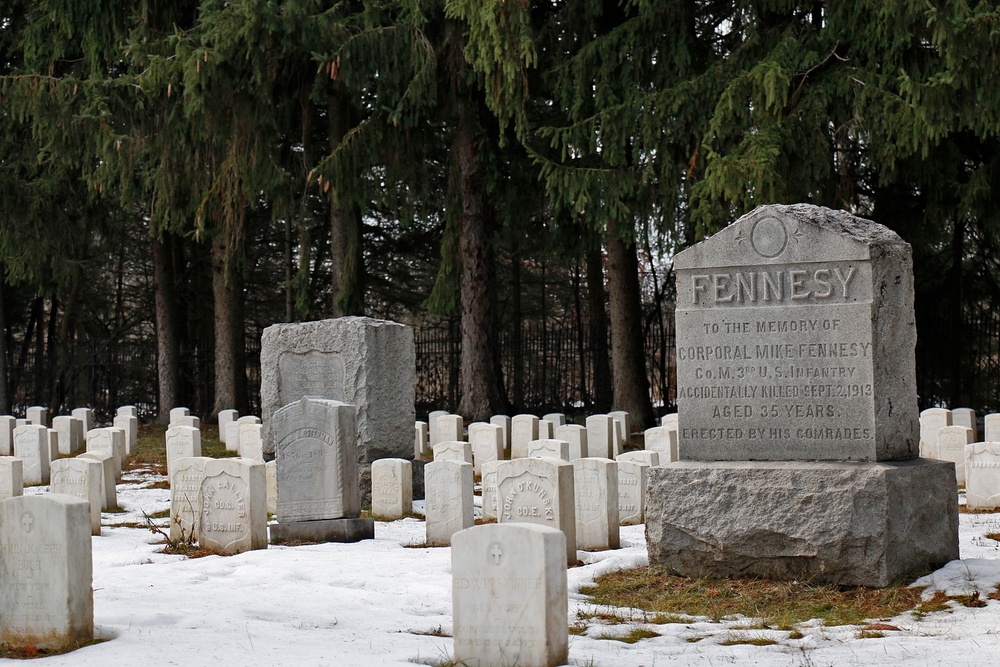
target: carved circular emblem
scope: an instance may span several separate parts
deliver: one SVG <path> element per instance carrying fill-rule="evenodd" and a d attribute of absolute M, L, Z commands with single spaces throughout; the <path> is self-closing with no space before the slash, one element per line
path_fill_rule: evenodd
<path fill-rule="evenodd" d="M 503 562 L 504 552 L 502 545 L 498 542 L 494 542 L 489 545 L 487 553 L 490 564 L 498 566 Z"/>
<path fill-rule="evenodd" d="M 759 218 L 754 224 L 750 234 L 752 246 L 757 253 L 766 258 L 773 258 L 779 256 L 787 246 L 788 238 L 787 230 L 780 219 L 770 216 Z"/>

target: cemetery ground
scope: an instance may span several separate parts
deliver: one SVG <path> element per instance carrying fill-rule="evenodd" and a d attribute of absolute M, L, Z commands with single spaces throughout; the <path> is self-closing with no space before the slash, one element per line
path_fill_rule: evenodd
<path fill-rule="evenodd" d="M 95 635 L 102 641 L 72 652 L 43 658 L 46 665 L 156 664 L 161 665 L 317 665 L 452 664 L 451 553 L 448 547 L 424 548 L 424 526 L 419 517 L 376 523 L 376 539 L 353 544 L 315 544 L 275 546 L 230 557 L 165 554 L 161 536 L 149 531 L 146 517 L 164 530 L 168 524 L 169 490 L 166 483 L 162 428 L 146 427 L 118 491 L 119 509 L 102 514 L 103 534 L 93 539 Z M 572 665 L 752 664 L 757 665 L 979 664 L 1000 641 L 1000 513 L 962 513 L 960 517 L 961 559 L 915 581 L 914 588 L 896 587 L 883 591 L 843 590 L 792 583 L 682 579 L 648 568 L 643 525 L 621 528 L 621 549 L 580 554 L 582 564 L 569 569 L 569 657 Z M 205 427 L 202 447 L 207 456 L 228 456 L 212 427 Z M 26 487 L 25 494 L 45 493 L 46 486 Z"/>

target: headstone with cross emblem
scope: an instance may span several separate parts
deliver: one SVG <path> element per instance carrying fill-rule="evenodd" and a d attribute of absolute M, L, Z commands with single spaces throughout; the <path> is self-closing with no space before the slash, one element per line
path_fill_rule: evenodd
<path fill-rule="evenodd" d="M 17 647 L 33 646 L 53 650 L 93 639 L 93 605 L 90 507 L 86 501 L 61 494 L 50 493 L 36 496 L 20 496 L 0 501 L 0 588 L 0 642 Z"/>
<path fill-rule="evenodd" d="M 545 526 L 526 524 L 488 524 L 457 532 L 452 539 L 453 613 L 454 656 L 456 663 L 486 667 L 516 665 L 527 667 L 545 667 L 565 664 L 568 656 L 568 601 L 565 556 L 565 535 L 559 530 Z"/>

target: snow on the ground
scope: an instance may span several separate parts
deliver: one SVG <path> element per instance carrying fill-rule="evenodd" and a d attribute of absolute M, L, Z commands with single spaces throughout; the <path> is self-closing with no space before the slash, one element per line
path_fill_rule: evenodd
<path fill-rule="evenodd" d="M 103 514 L 103 536 L 93 538 L 95 624 L 97 635 L 110 641 L 43 660 L 43 665 L 168 665 L 229 667 L 239 665 L 393 665 L 447 663 L 452 652 L 450 549 L 417 547 L 424 541 L 424 523 L 416 519 L 376 523 L 376 539 L 354 544 L 324 544 L 289 547 L 275 546 L 230 557 L 185 558 L 160 554 L 155 535 L 142 528 L 109 526 L 144 522 L 144 516 L 169 508 L 169 491 L 145 487 L 163 477 L 148 472 L 130 474 L 118 488 L 119 504 L 126 513 Z M 642 615 L 619 609 L 636 623 L 604 626 L 592 620 L 585 635 L 569 637 L 570 664 L 600 667 L 676 665 L 985 665 L 995 661 L 1000 639 L 1000 601 L 989 600 L 984 608 L 969 608 L 953 603 L 951 611 L 928 614 L 919 619 L 909 612 L 883 621 L 900 628 L 881 638 L 859 639 L 859 626 L 825 627 L 815 622 L 801 624 L 801 639 L 788 639 L 788 632 L 757 629 L 749 618 L 717 623 L 705 620 L 659 625 L 641 623 Z M 916 582 L 927 587 L 925 598 L 938 589 L 955 596 L 979 591 L 983 598 L 1000 583 L 1000 543 L 984 536 L 1000 530 L 999 514 L 961 514 L 961 558 Z M 578 590 L 601 573 L 648 563 L 642 526 L 623 527 L 621 550 L 579 554 L 585 565 L 568 570 L 570 596 L 569 625 L 577 622 L 577 613 L 599 611 Z M 639 625 L 661 634 L 630 645 L 612 639 Z M 776 639 L 772 646 L 720 645 L 726 639 Z M 45 493 L 46 487 L 33 487 L 25 493 Z"/>

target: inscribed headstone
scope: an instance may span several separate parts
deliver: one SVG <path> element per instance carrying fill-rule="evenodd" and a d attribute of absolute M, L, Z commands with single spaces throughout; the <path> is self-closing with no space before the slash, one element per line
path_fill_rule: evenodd
<path fill-rule="evenodd" d="M 202 457 L 200 429 L 188 426 L 173 426 L 165 431 L 165 445 L 168 476 L 171 476 L 173 462 L 181 458 Z"/>
<path fill-rule="evenodd" d="M 921 412 L 919 417 L 920 437 L 920 457 L 939 459 L 940 455 L 938 436 L 941 428 L 952 425 L 952 414 L 950 410 L 942 408 L 930 408 Z"/>
<path fill-rule="evenodd" d="M 14 428 L 14 455 L 22 460 L 24 485 L 48 484 L 49 480 L 49 446 L 48 435 L 46 427 L 38 425 L 25 425 Z"/>
<path fill-rule="evenodd" d="M 539 427 L 539 421 L 537 416 L 528 414 L 520 414 L 513 417 L 511 421 L 511 458 L 522 458 L 527 456 L 528 446 L 531 441 L 538 439 Z"/>
<path fill-rule="evenodd" d="M 975 410 L 968 408 L 956 408 L 952 410 L 952 425 L 969 427 L 973 432 L 973 439 L 975 442 L 978 438 L 978 430 Z"/>
<path fill-rule="evenodd" d="M 985 442 L 1000 442 L 1000 414 L 994 413 L 984 415 L 984 438 Z"/>
<path fill-rule="evenodd" d="M 678 460 L 677 451 L 677 431 L 665 426 L 660 426 L 647 429 L 644 434 L 644 444 L 645 450 L 658 453 L 660 461 L 664 463 L 670 462 Z"/>
<path fill-rule="evenodd" d="M 481 474 L 483 462 L 502 460 L 504 451 L 502 428 L 498 425 L 482 422 L 472 422 L 468 428 L 469 441 L 472 450 L 474 469 L 475 474 Z"/>
<path fill-rule="evenodd" d="M 243 458 L 264 462 L 263 443 L 263 424 L 243 424 L 239 426 L 239 455 Z"/>
<path fill-rule="evenodd" d="M 575 503 L 573 465 L 567 462 L 546 458 L 518 458 L 500 463 L 497 470 L 497 507 L 499 523 L 520 522 L 539 524 L 561 529 L 567 538 L 567 563 L 576 564 Z"/>
<path fill-rule="evenodd" d="M 481 506 L 483 519 L 488 520 L 496 520 L 498 515 L 497 504 L 497 469 L 502 460 L 483 462 L 481 473 Z"/>
<path fill-rule="evenodd" d="M 114 456 L 106 452 L 83 452 L 76 457 L 100 462 L 101 466 L 101 485 L 103 492 L 101 509 L 108 510 L 117 507 L 117 492 L 114 471 Z"/>
<path fill-rule="evenodd" d="M 631 443 L 631 420 L 628 412 L 619 410 L 608 413 L 619 426 L 621 437 L 623 443 Z"/>
<path fill-rule="evenodd" d="M 51 487 L 51 493 L 62 494 L 79 498 L 88 502 L 90 510 L 90 524 L 93 535 L 101 535 L 101 512 L 104 496 L 102 469 L 102 464 L 97 461 L 80 458 L 64 458 L 52 462 L 50 469 Z"/>
<path fill-rule="evenodd" d="M 623 525 L 641 524 L 645 519 L 645 512 L 646 490 L 649 466 L 644 463 L 628 461 L 618 461 L 619 522 Z"/>
<path fill-rule="evenodd" d="M 81 449 L 83 445 L 83 423 L 80 419 L 69 416 L 58 416 L 53 419 L 53 429 L 59 432 L 59 449 L 61 455 L 69 455 L 74 453 Z"/>
<path fill-rule="evenodd" d="M 588 416 L 586 422 L 588 453 L 590 457 L 614 459 L 614 420 L 610 415 L 600 414 Z"/>
<path fill-rule="evenodd" d="M 26 409 L 26 418 L 29 424 L 39 425 L 48 427 L 48 409 L 40 406 L 33 406 Z"/>
<path fill-rule="evenodd" d="M 540 419 L 538 422 L 538 439 L 552 439 L 554 436 L 555 425 L 554 423 L 544 419 Z"/>
<path fill-rule="evenodd" d="M 212 458 L 199 456 L 178 458 L 173 461 L 170 474 L 170 540 L 185 542 L 199 539 L 198 534 L 202 510 L 200 495 L 205 475 L 205 466 Z"/>
<path fill-rule="evenodd" d="M 263 463 L 236 458 L 228 459 L 211 459 L 206 462 L 200 492 L 200 524 L 197 531 L 199 545 L 203 548 L 221 554 L 234 554 L 267 547 L 266 487 L 265 468 Z"/>
<path fill-rule="evenodd" d="M 450 546 L 452 536 L 457 532 L 472 526 L 474 522 L 473 485 L 473 467 L 471 463 L 449 460 L 429 462 L 424 469 L 426 546 Z"/>
<path fill-rule="evenodd" d="M 219 412 L 217 417 L 220 440 L 224 443 L 228 442 L 227 441 L 226 427 L 232 423 L 239 419 L 238 411 L 234 409 L 226 409 Z"/>
<path fill-rule="evenodd" d="M 405 459 L 380 459 L 372 463 L 372 515 L 385 520 L 393 520 L 402 518 L 412 512 L 412 463 Z"/>
<path fill-rule="evenodd" d="M 568 424 L 557 427 L 555 433 L 555 438 L 569 443 L 569 461 L 579 458 L 584 458 L 589 456 L 588 449 L 587 432 L 585 426 L 574 424 Z"/>
<path fill-rule="evenodd" d="M 938 434 L 939 460 L 949 461 L 955 464 L 956 477 L 958 485 L 964 485 L 966 480 L 965 459 L 965 447 L 973 442 L 974 435 L 972 429 L 962 426 L 947 426 L 940 429 Z"/>
<path fill-rule="evenodd" d="M 463 441 L 442 441 L 433 446 L 433 456 L 435 461 L 451 460 L 452 461 L 459 461 L 473 464 L 473 457 L 471 444 Z"/>
<path fill-rule="evenodd" d="M 573 461 L 575 495 L 576 533 L 577 549 L 589 551 L 615 549 L 620 547 L 618 476 L 618 466 L 616 462 L 600 458 L 581 458 Z"/>
<path fill-rule="evenodd" d="M 438 432 L 438 419 L 449 414 L 447 411 L 439 410 L 431 411 L 428 416 L 429 434 L 429 446 L 431 447 L 441 441 Z"/>
<path fill-rule="evenodd" d="M 659 452 L 644 450 L 622 453 L 616 457 L 615 461 L 622 462 L 641 463 L 648 466 L 659 466 L 661 461 Z"/>
<path fill-rule="evenodd" d="M 437 421 L 436 440 L 435 445 L 442 442 L 456 441 L 460 441 L 464 440 L 464 423 L 461 415 L 449 414 L 438 416 Z"/>
<path fill-rule="evenodd" d="M 550 439 L 535 440 L 529 443 L 528 448 L 527 456 L 532 457 L 549 457 L 559 459 L 566 461 L 570 461 L 569 448 L 569 443 L 564 440 Z"/>
<path fill-rule="evenodd" d="M 966 489 L 966 508 L 971 509 L 1000 509 L 1000 443 L 994 442 L 981 442 L 965 446 Z"/>
<path fill-rule="evenodd" d="M 115 481 L 121 481 L 122 469 L 124 458 L 124 432 L 115 428 L 97 428 L 87 433 L 86 438 L 87 452 L 105 452 L 110 454 L 114 457 L 115 473 Z"/>

